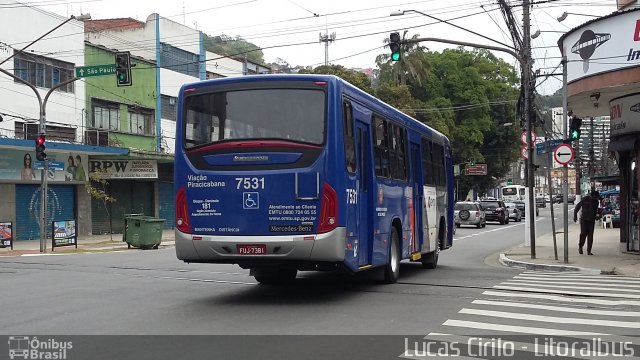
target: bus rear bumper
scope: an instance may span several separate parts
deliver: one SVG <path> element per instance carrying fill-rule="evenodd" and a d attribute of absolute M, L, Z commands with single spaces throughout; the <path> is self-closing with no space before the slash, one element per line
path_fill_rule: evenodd
<path fill-rule="evenodd" d="M 315 262 L 343 262 L 345 255 L 345 246 L 346 232 L 344 228 L 338 228 L 330 232 L 322 234 L 310 234 L 267 236 L 218 236 L 186 234 L 176 229 L 175 234 L 175 246 L 178 259 L 188 262 L 233 263 L 241 263 L 253 260 L 263 261 L 274 260 L 291 260 Z M 267 253 L 258 255 L 246 255 L 240 254 L 238 249 L 244 245 L 264 245 Z"/>

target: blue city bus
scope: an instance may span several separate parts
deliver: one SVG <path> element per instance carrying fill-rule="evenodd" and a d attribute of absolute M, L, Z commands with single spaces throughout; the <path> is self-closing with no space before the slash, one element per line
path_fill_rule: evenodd
<path fill-rule="evenodd" d="M 436 268 L 440 251 L 451 247 L 453 240 L 453 174 L 450 142 L 444 135 L 337 77 L 326 75 L 258 75 L 210 80 L 182 85 L 179 95 L 177 111 L 175 157 L 176 228 L 175 237 L 177 258 L 188 263 L 221 263 L 238 264 L 263 284 L 293 281 L 299 271 L 310 271 L 342 269 L 352 273 L 379 267 L 385 283 L 394 283 L 398 279 L 401 260 L 420 261 L 425 268 Z"/>

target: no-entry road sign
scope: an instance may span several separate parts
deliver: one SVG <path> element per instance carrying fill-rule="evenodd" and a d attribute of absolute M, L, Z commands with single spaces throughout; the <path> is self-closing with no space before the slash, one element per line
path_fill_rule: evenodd
<path fill-rule="evenodd" d="M 560 144 L 554 151 L 554 157 L 555 161 L 562 165 L 567 165 L 574 157 L 574 151 L 572 147 L 570 145 L 566 144 Z"/>

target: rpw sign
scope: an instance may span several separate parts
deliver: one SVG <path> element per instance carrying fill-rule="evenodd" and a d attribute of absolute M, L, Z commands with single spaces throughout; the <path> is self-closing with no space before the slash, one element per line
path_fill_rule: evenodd
<path fill-rule="evenodd" d="M 89 170 L 91 174 L 94 174 L 98 177 L 104 179 L 153 179 L 158 178 L 157 161 L 155 160 L 127 160 L 118 159 L 116 160 L 89 160 L 90 165 Z"/>

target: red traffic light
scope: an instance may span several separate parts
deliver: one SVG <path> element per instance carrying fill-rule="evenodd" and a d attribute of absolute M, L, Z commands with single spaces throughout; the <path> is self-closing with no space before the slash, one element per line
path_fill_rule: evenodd
<path fill-rule="evenodd" d="M 42 145 L 44 144 L 46 139 L 44 135 L 41 135 L 37 137 L 36 142 L 37 145 Z"/>
<path fill-rule="evenodd" d="M 36 159 L 39 161 L 43 161 L 47 159 L 46 149 L 45 144 L 46 139 L 44 135 L 39 135 L 36 139 L 36 147 L 35 145 Z"/>

